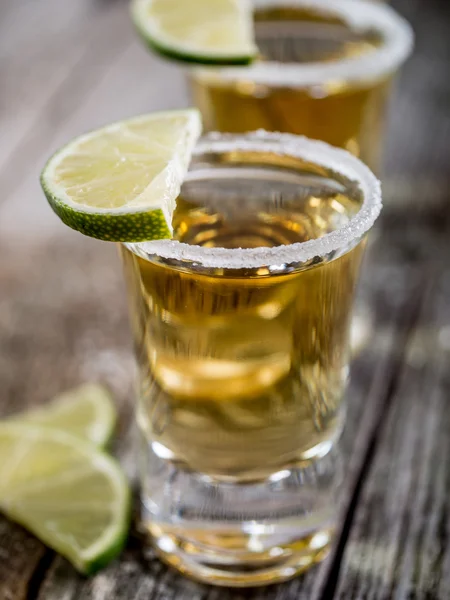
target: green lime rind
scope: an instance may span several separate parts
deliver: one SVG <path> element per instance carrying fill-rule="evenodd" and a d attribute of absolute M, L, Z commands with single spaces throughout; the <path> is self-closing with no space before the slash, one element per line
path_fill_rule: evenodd
<path fill-rule="evenodd" d="M 253 62 L 258 55 L 258 52 L 251 54 L 240 56 L 232 56 L 222 55 L 213 56 L 203 55 L 193 52 L 181 52 L 174 48 L 168 46 L 156 41 L 150 37 L 143 27 L 138 23 L 137 19 L 133 18 L 133 22 L 138 33 L 141 38 L 150 50 L 157 52 L 160 56 L 177 62 L 210 66 L 243 66 L 248 65 Z"/>
<path fill-rule="evenodd" d="M 157 239 L 167 239 L 172 237 L 172 213 L 196 142 L 201 133 L 201 118 L 197 109 L 181 109 L 138 116 L 111 124 L 77 137 L 57 151 L 46 163 L 40 177 L 41 186 L 52 209 L 65 224 L 87 236 L 106 241 L 131 243 Z M 95 192 L 83 196 L 83 202 L 78 202 L 72 188 L 88 186 L 97 173 L 91 173 L 85 181 L 83 169 L 89 164 L 89 144 L 104 143 L 102 150 L 94 150 L 94 161 L 100 161 L 99 173 L 106 185 L 111 185 L 107 173 L 102 173 L 101 157 L 111 160 L 111 154 L 126 162 L 130 156 L 133 164 L 133 149 L 127 127 L 132 127 L 131 136 L 137 135 L 138 155 L 148 143 L 147 153 L 143 155 L 151 166 L 157 160 L 159 172 L 151 169 L 147 175 L 142 170 L 142 163 L 138 161 L 141 180 L 148 176 L 145 189 L 122 205 L 119 198 L 114 197 L 114 190 L 109 189 L 114 201 L 109 208 L 99 207 L 95 201 Z M 67 158 L 70 165 L 71 176 L 76 178 L 76 182 L 56 173 Z M 136 176 L 132 169 L 128 183 Z M 111 181 L 117 175 L 112 168 Z M 164 131 L 167 126 L 167 141 Z"/>
<path fill-rule="evenodd" d="M 78 454 L 78 466 L 85 464 L 93 466 L 91 478 L 97 472 L 102 473 L 112 485 L 107 498 L 95 497 L 84 497 L 86 508 L 81 509 L 78 504 L 71 506 L 67 500 L 55 508 L 52 503 L 58 504 L 58 488 L 53 481 L 47 497 L 50 504 L 48 510 L 42 502 L 42 490 L 45 490 L 45 477 L 37 497 L 37 504 L 32 500 L 36 487 L 26 488 L 23 477 L 19 488 L 8 489 L 8 478 L 0 487 L 0 511 L 13 521 L 21 525 L 37 537 L 48 546 L 68 559 L 78 571 L 86 575 L 91 575 L 101 569 L 118 556 L 126 544 L 131 520 L 131 491 L 126 476 L 117 462 L 110 456 L 90 443 L 66 432 L 42 425 L 7 421 L 0 424 L 0 442 L 3 435 L 13 432 L 16 439 L 26 442 L 30 440 L 55 443 L 54 453 L 60 448 L 67 447 Z M 110 510 L 107 524 L 87 548 L 80 548 L 76 537 L 80 535 L 80 526 L 87 514 L 92 520 L 88 529 L 91 534 L 99 518 L 98 507 L 92 512 L 91 502 L 105 502 L 105 506 Z M 55 526 L 59 519 L 64 525 L 64 530 Z M 9 463 L 3 460 L 2 466 L 8 471 Z M 73 519 L 73 530 L 66 525 Z M 63 469 L 60 474 L 63 479 L 67 472 Z M 31 478 L 32 484 L 36 485 L 36 479 Z M 30 467 L 25 465 L 24 475 Z M 15 469 L 19 469 L 21 463 L 17 463 Z M 85 534 L 81 533 L 81 539 L 85 538 Z M 22 461 L 27 456 L 25 452 Z"/>
<path fill-rule="evenodd" d="M 131 492 L 129 492 L 127 515 L 124 519 L 121 528 L 117 533 L 111 545 L 106 548 L 95 557 L 85 560 L 49 534 L 48 530 L 41 527 L 35 523 L 30 523 L 26 516 L 14 511 L 14 509 L 5 509 L 0 506 L 0 510 L 7 518 L 21 526 L 34 535 L 47 546 L 65 558 L 82 574 L 88 576 L 93 575 L 104 568 L 120 555 L 124 548 L 128 539 L 131 521 Z"/>
<path fill-rule="evenodd" d="M 251 51 L 229 54 L 207 49 L 203 51 L 190 50 L 187 46 L 166 43 L 161 39 L 150 33 L 143 23 L 142 2 L 132 0 L 130 8 L 131 18 L 138 34 L 151 51 L 152 49 L 163 57 L 183 63 L 192 63 L 201 65 L 218 66 L 240 66 L 247 65 L 254 61 L 259 54 L 258 49 L 255 44 Z"/>
<path fill-rule="evenodd" d="M 167 239 L 172 237 L 172 233 L 162 209 L 158 208 L 133 212 L 113 213 L 82 211 L 69 206 L 52 194 L 47 187 L 43 175 L 41 175 L 41 185 L 45 195 L 52 209 L 65 224 L 75 230 L 87 236 L 105 241 L 118 242 L 138 242 L 155 239 Z"/>
<path fill-rule="evenodd" d="M 131 495 L 130 493 L 129 512 L 129 516 L 121 535 L 116 540 L 114 544 L 103 553 L 90 562 L 85 562 L 78 570 L 85 575 L 92 576 L 107 566 L 121 554 L 125 547 L 129 535 L 131 520 Z"/>

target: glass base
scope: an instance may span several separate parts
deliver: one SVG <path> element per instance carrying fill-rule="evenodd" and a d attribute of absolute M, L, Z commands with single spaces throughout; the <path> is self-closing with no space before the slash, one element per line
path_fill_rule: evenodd
<path fill-rule="evenodd" d="M 310 463 L 287 466 L 262 481 L 222 482 L 188 470 L 183 466 L 163 459 L 154 452 L 150 444 L 146 446 L 147 450 L 142 473 L 142 525 L 157 553 L 162 560 L 192 578 L 210 584 L 239 587 L 265 585 L 289 579 L 325 558 L 332 540 L 338 506 L 337 499 L 338 487 L 342 479 L 339 453 L 335 447 L 325 456 Z"/>
<path fill-rule="evenodd" d="M 213 532 L 209 536 L 204 532 L 194 531 L 179 535 L 174 528 L 169 528 L 155 524 L 149 524 L 148 528 L 156 553 L 162 561 L 175 568 L 187 576 L 204 583 L 221 586 L 242 587 L 249 587 L 267 585 L 291 579 L 322 560 L 328 553 L 333 533 L 333 526 L 318 528 L 308 534 L 302 531 L 301 520 L 298 524 L 298 532 L 293 522 L 289 532 L 275 532 L 270 535 L 265 534 L 263 542 L 259 533 L 254 535 L 231 529 Z M 250 527 L 255 524 L 246 524 Z"/>

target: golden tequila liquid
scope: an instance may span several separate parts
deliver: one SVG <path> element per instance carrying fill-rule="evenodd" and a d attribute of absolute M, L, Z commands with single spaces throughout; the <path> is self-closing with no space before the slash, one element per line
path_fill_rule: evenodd
<path fill-rule="evenodd" d="M 258 479 L 291 463 L 308 460 L 324 452 L 340 427 L 340 408 L 347 376 L 347 347 L 348 325 L 362 245 L 358 245 L 337 258 L 270 273 L 265 267 L 251 272 L 241 271 L 191 272 L 137 256 L 131 250 L 123 249 L 128 278 L 134 281 L 133 316 L 141 379 L 139 419 L 149 438 L 164 447 L 171 460 L 216 478 Z M 185 184 L 175 217 L 175 239 L 204 247 L 247 248 L 295 243 L 317 238 L 348 221 L 360 209 L 359 201 L 338 192 L 317 193 L 249 199 L 243 190 L 233 198 L 232 204 L 211 187 L 210 196 L 195 197 L 195 185 Z"/>
<path fill-rule="evenodd" d="M 377 186 L 370 172 L 349 154 L 291 136 L 262 133 L 245 136 L 208 135 L 197 149 L 179 197 L 173 220 L 174 240 L 122 245 L 139 376 L 137 414 L 141 440 L 140 451 L 143 522 L 163 560 L 203 581 L 240 586 L 262 584 L 288 578 L 323 557 L 331 539 L 336 512 L 335 488 L 339 478 L 339 453 L 335 444 L 343 423 L 343 403 L 348 372 L 349 322 L 365 234 L 379 209 L 376 198 L 374 211 L 366 206 L 370 185 Z M 335 171 L 340 160 L 349 160 L 344 176 Z M 332 152 L 328 167 L 325 154 Z"/>
<path fill-rule="evenodd" d="M 366 26 L 355 28 L 348 23 L 348 8 L 342 1 L 330 2 L 327 11 L 319 4 L 292 1 L 284 3 L 262 3 L 266 8 L 255 11 L 256 40 L 261 54 L 259 65 L 239 69 L 199 69 L 192 71 L 191 88 L 194 101 L 201 111 L 206 129 L 233 132 L 242 132 L 260 129 L 300 134 L 344 148 L 360 158 L 373 169 L 379 169 L 388 98 L 393 74 L 397 67 L 394 54 L 384 70 L 379 68 L 379 54 L 386 42 L 378 17 L 380 12 L 388 19 L 392 9 L 363 2 L 353 10 L 367 10 Z M 370 14 L 374 12 L 374 23 L 370 25 Z M 399 35 L 401 44 L 409 44 Z"/>

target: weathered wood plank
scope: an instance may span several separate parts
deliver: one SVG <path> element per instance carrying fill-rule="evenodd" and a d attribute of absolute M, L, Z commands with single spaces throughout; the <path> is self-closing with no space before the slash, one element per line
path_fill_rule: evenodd
<path fill-rule="evenodd" d="M 8 253 L 9 260 L 0 263 L 0 379 L 2 386 L 0 409 L 1 416 L 47 401 L 54 394 L 85 380 L 100 380 L 112 387 L 121 412 L 119 438 L 128 426 L 130 414 L 128 410 L 133 367 L 119 261 L 113 246 L 86 240 L 86 244 L 51 245 L 43 250 L 18 245 L 13 254 Z M 32 536 L 0 516 L 0 600 L 22 600 L 33 596 L 33 589 L 37 592 L 40 581 L 54 555 Z M 6 248 L 0 243 L 0 255 L 5 256 Z M 103 273 L 99 282 L 98 272 Z"/>
<path fill-rule="evenodd" d="M 47 549 L 37 539 L 30 535 L 21 528 L 12 524 L 0 515 L 0 600 L 14 600 L 26 598 L 30 588 L 30 584 L 38 566 L 45 558 L 49 554 Z"/>
<path fill-rule="evenodd" d="M 447 600 L 450 596 L 450 579 L 449 575 L 450 551 L 449 539 L 450 525 L 450 406 L 449 402 L 450 380 L 448 369 L 450 354 L 450 313 L 448 302 L 450 287 L 450 271 L 444 266 L 441 270 L 435 265 L 440 263 L 437 256 L 431 269 L 438 269 L 437 282 L 428 295 L 414 335 L 409 342 L 398 388 L 395 392 L 388 419 L 378 432 L 377 450 L 373 465 L 368 474 L 345 553 L 337 598 L 361 600 L 368 598 L 406 600 Z M 442 256 L 449 256 L 449 243 L 441 245 Z"/>
<path fill-rule="evenodd" d="M 9 243 L 2 249 L 15 259 L 0 268 L 0 288 L 9 290 L 0 310 L 1 335 L 0 340 L 0 378 L 5 385 L 0 410 L 5 415 L 26 406 L 43 402 L 53 394 L 86 379 L 100 379 L 109 384 L 115 392 L 121 408 L 122 426 L 118 434 L 117 450 L 130 475 L 134 474 L 132 454 L 132 435 L 126 435 L 131 417 L 132 397 L 130 392 L 133 369 L 121 273 L 113 246 L 71 235 L 41 244 L 13 247 Z M 379 334 L 375 344 L 357 361 L 350 394 L 351 402 L 345 449 L 349 457 L 348 482 L 349 490 L 359 477 L 365 453 L 384 405 L 384 387 L 395 374 L 391 364 L 404 340 L 404 324 L 397 317 L 411 301 L 418 288 L 414 263 L 408 277 L 411 287 L 402 284 L 387 292 L 382 285 L 387 277 L 398 277 L 410 256 L 396 248 L 397 232 L 393 232 L 386 250 L 386 243 L 379 241 L 371 251 L 370 291 L 379 312 Z M 122 559 L 89 581 L 83 580 L 63 559 L 57 558 L 46 575 L 39 599 L 65 598 L 98 600 L 106 595 L 111 599 L 122 597 L 126 588 L 128 598 L 152 598 L 159 600 L 170 598 L 240 598 L 244 592 L 218 591 L 185 580 L 164 567 L 155 558 L 144 560 L 140 539 L 134 535 Z M 252 592 L 248 597 L 268 600 L 282 598 L 317 599 L 331 565 L 329 561 L 305 576 L 285 585 Z M 37 543 L 35 555 L 23 555 L 15 573 L 24 572 L 34 562 L 36 570 L 42 558 L 43 548 Z M 17 536 L 26 536 L 22 529 L 11 526 L 9 536 L 12 545 Z M 33 585 L 38 586 L 39 577 L 34 577 Z M 399 323 L 396 330 L 392 325 L 393 321 Z M 399 257 L 393 264 L 392 255 Z M 14 600 L 23 600 L 18 594 Z"/>

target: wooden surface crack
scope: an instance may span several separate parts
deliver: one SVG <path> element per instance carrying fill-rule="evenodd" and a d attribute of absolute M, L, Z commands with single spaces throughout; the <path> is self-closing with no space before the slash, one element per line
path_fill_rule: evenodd
<path fill-rule="evenodd" d="M 47 548 L 38 562 L 29 582 L 26 596 L 26 600 L 37 600 L 42 586 L 55 557 L 55 552 Z"/>

